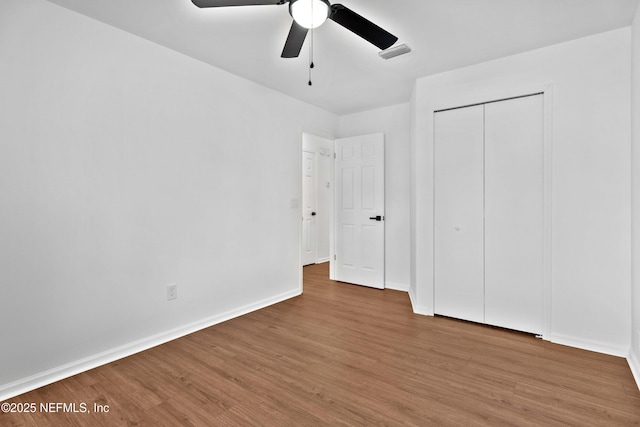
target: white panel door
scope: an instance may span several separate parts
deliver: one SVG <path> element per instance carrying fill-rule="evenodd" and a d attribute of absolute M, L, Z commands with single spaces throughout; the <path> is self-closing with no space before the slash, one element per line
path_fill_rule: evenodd
<path fill-rule="evenodd" d="M 543 147 L 544 136 L 543 95 L 538 95 L 485 104 L 485 323 L 538 334 L 542 334 L 543 232 Z"/>
<path fill-rule="evenodd" d="M 474 106 L 435 113 L 435 263 L 435 313 L 477 322 L 484 322 L 484 304 L 483 179 L 483 106 Z"/>
<path fill-rule="evenodd" d="M 302 202 L 302 219 L 303 223 L 302 228 L 302 266 L 306 265 L 315 264 L 317 260 L 317 246 L 316 195 L 316 152 L 303 151 L 302 156 L 302 177 L 303 181 Z"/>
<path fill-rule="evenodd" d="M 336 156 L 336 228 L 335 232 L 336 246 L 336 257 L 335 280 L 378 288 L 384 288 L 384 134 L 379 134 L 366 135 L 335 140 Z"/>

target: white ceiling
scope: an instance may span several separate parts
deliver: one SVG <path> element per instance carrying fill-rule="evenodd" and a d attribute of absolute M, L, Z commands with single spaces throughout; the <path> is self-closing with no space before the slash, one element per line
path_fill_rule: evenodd
<path fill-rule="evenodd" d="M 638 0 L 336 0 L 399 37 L 398 43 L 407 43 L 413 51 L 407 55 L 385 61 L 378 56 L 378 49 L 332 21 L 328 21 L 315 31 L 313 86 L 307 86 L 309 37 L 298 59 L 281 59 L 280 55 L 291 23 L 287 5 L 254 6 L 200 9 L 187 0 L 48 0 L 55 3 L 142 37 L 337 114 L 345 114 L 408 101 L 416 78 L 630 25 Z"/>

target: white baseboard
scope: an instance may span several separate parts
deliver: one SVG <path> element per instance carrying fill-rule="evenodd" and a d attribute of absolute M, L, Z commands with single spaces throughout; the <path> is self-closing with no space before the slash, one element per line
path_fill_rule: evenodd
<path fill-rule="evenodd" d="M 635 352 L 631 351 L 627 357 L 627 361 L 635 380 L 637 386 L 640 390 L 640 360 Z"/>
<path fill-rule="evenodd" d="M 621 347 L 615 346 L 605 343 L 587 340 L 555 334 L 551 334 L 550 337 L 543 337 L 554 343 L 590 351 L 626 358 L 629 354 L 629 347 Z"/>
<path fill-rule="evenodd" d="M 552 342 L 558 344 L 590 351 L 626 358 L 632 371 L 637 384 L 640 389 L 640 358 L 632 352 L 629 352 L 629 348 L 611 345 L 607 343 L 585 340 L 578 338 L 565 336 L 556 334 L 552 334 L 551 336 L 543 338 Z M 410 287 L 408 291 L 413 312 L 420 315 L 433 316 L 433 310 L 426 307 L 417 305 L 417 299 L 412 289 Z"/>
<path fill-rule="evenodd" d="M 320 258 L 316 260 L 316 264 L 320 264 L 322 263 L 329 262 L 330 260 L 329 256 L 324 258 Z"/>
<path fill-rule="evenodd" d="M 206 328 L 286 300 L 301 294 L 301 289 L 296 289 L 236 309 L 151 336 L 54 368 L 30 376 L 4 385 L 0 385 L 0 402 L 38 388 L 120 359 L 168 342 Z"/>
<path fill-rule="evenodd" d="M 407 284 L 400 284 L 389 282 L 385 282 L 385 288 L 387 289 L 400 291 L 407 292 L 409 291 L 409 285 Z"/>
<path fill-rule="evenodd" d="M 429 310 L 425 307 L 422 307 L 417 305 L 417 299 L 414 294 L 411 288 L 410 287 L 408 292 L 413 312 L 416 314 L 424 315 L 428 316 L 432 316 L 435 314 L 431 311 L 433 310 Z"/>

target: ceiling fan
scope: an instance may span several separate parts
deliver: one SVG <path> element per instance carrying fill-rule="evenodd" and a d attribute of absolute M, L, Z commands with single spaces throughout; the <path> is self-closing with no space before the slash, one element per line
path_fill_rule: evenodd
<path fill-rule="evenodd" d="M 281 57 L 286 58 L 293 58 L 298 57 L 307 34 L 308 30 L 321 26 L 328 18 L 383 50 L 387 49 L 399 39 L 375 24 L 344 6 L 340 4 L 330 4 L 328 0 L 191 0 L 195 5 L 201 8 L 237 6 L 264 5 L 282 5 L 289 2 L 289 12 L 293 20 Z"/>

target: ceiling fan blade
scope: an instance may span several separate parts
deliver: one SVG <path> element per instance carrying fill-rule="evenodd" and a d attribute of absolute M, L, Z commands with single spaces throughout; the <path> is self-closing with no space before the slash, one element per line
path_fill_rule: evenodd
<path fill-rule="evenodd" d="M 308 29 L 301 26 L 294 21 L 292 21 L 292 25 L 289 33 L 283 50 L 281 56 L 283 58 L 293 58 L 298 57 L 306 37 Z"/>
<path fill-rule="evenodd" d="M 193 4 L 201 8 L 217 7 L 238 6 L 261 5 L 280 5 L 285 3 L 290 0 L 192 0 Z"/>
<path fill-rule="evenodd" d="M 398 38 L 375 24 L 344 6 L 340 4 L 332 4 L 329 19 L 330 19 L 363 38 L 376 46 L 382 50 L 386 49 L 393 45 L 398 39 Z"/>

